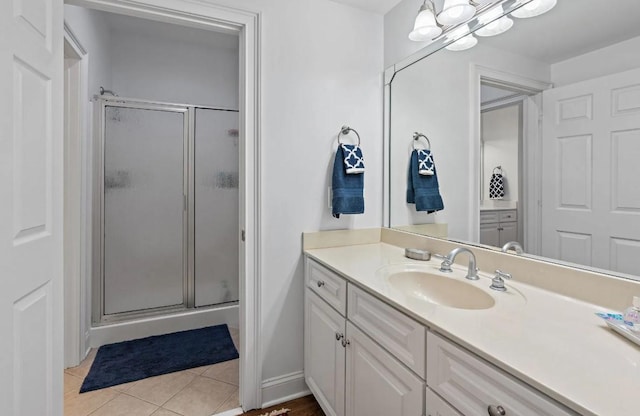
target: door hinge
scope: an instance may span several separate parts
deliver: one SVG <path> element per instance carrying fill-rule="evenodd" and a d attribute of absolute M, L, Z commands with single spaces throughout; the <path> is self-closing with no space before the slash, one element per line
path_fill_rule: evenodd
<path fill-rule="evenodd" d="M 244 229 L 242 230 L 241 231 L 241 240 L 243 243 L 246 239 L 246 234 Z"/>

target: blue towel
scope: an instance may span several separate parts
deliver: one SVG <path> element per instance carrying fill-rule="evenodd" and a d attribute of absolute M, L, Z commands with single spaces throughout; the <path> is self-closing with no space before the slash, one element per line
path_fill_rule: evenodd
<path fill-rule="evenodd" d="M 418 150 L 413 150 L 411 154 L 410 163 L 408 174 L 407 203 L 416 204 L 416 211 L 427 211 L 429 214 L 444 209 L 443 201 L 439 192 L 439 187 L 435 165 L 433 165 L 433 175 L 420 175 L 419 171 Z"/>
<path fill-rule="evenodd" d="M 357 174 L 364 173 L 365 169 L 364 163 L 364 159 L 361 148 L 357 145 L 341 144 L 343 152 L 344 158 L 345 172 L 348 174 Z"/>
<path fill-rule="evenodd" d="M 430 176 L 434 174 L 434 166 L 433 157 L 430 150 L 424 149 L 417 149 L 418 159 L 418 173 L 421 175 L 425 175 Z"/>
<path fill-rule="evenodd" d="M 363 195 L 364 183 L 364 173 L 354 174 L 347 174 L 345 163 L 345 152 L 342 145 L 339 145 L 335 155 L 332 178 L 332 213 L 335 218 L 339 218 L 341 214 L 359 214 L 364 213 L 364 199 Z"/>

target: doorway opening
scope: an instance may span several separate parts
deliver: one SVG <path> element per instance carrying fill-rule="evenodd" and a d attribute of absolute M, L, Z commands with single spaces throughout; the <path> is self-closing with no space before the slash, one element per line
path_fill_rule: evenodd
<path fill-rule="evenodd" d="M 233 338 L 241 353 L 240 365 L 236 365 L 236 407 L 254 408 L 260 403 L 258 357 L 254 345 L 259 345 L 256 314 L 259 213 L 255 202 L 258 194 L 259 150 L 255 118 L 257 77 L 256 16 L 245 12 L 229 13 L 222 20 L 220 10 L 194 11 L 194 5 L 177 0 L 179 12 L 137 2 L 135 7 L 100 1 L 100 10 L 65 5 L 65 23 L 71 36 L 84 51 L 84 56 L 69 56 L 68 67 L 73 68 L 73 59 L 85 65 L 85 86 L 77 101 L 65 100 L 67 119 L 77 116 L 80 124 L 76 141 L 64 149 L 79 152 L 80 167 L 69 171 L 80 183 L 66 182 L 70 195 L 65 197 L 81 215 L 79 221 L 65 204 L 65 225 L 69 241 L 65 241 L 65 253 L 76 256 L 67 263 L 78 270 L 74 275 L 65 274 L 65 366 L 77 364 L 90 348 L 113 342 L 225 323 L 238 330 Z M 153 186 L 141 182 L 130 196 L 134 200 L 118 202 L 114 191 L 131 191 L 117 186 L 123 178 L 135 183 L 134 177 L 159 181 L 142 208 L 139 197 Z M 135 227 L 165 208 L 169 216 L 136 231 Z M 144 136 L 158 139 L 134 156 L 134 141 Z M 182 119 L 163 129 L 165 120 L 143 120 L 154 116 L 171 114 Z M 111 170 L 108 164 L 119 157 L 129 159 L 124 168 Z M 225 136 L 217 143 L 231 148 L 235 155 L 218 148 L 207 149 L 217 136 Z M 125 118 L 131 123 L 123 134 L 109 136 Z M 167 160 L 158 161 L 145 172 L 145 162 L 163 152 Z M 96 20 L 100 14 L 114 15 L 120 21 L 112 24 Z M 172 253 L 150 249 L 169 241 Z M 127 237 L 117 240 L 117 231 L 106 224 L 117 224 Z M 171 191 L 176 191 L 171 203 L 158 201 Z M 153 278 L 165 273 L 166 288 Z M 157 131 L 130 133 L 144 126 Z M 166 46 L 169 35 L 173 35 L 174 50 Z M 81 4 L 95 8 L 98 2 L 87 0 Z M 66 90 L 80 78 L 69 77 Z M 203 79 L 213 80 L 216 87 L 208 88 Z M 166 231 L 166 224 L 177 226 L 181 230 Z M 129 297 L 128 305 L 112 306 Z M 229 199 L 215 193 L 236 193 Z M 108 287 L 118 292 L 111 296 L 104 289 Z M 166 236 L 154 236 L 162 227 Z M 98 94 L 98 85 L 104 86 L 104 94 Z M 140 275 L 152 279 L 136 282 Z M 109 40 L 97 31 L 106 30 Z M 211 61 L 224 67 L 212 68 Z M 112 261 L 106 268 L 108 255 Z"/>

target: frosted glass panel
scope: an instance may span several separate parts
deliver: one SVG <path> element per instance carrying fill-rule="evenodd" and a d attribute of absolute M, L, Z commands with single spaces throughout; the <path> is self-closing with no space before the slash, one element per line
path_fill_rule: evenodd
<path fill-rule="evenodd" d="M 197 109 L 195 125 L 195 306 L 201 306 L 217 304 L 238 300 L 238 265 L 239 261 L 238 246 L 239 215 L 238 168 L 239 157 L 238 142 L 238 113 L 218 110 Z"/>
<path fill-rule="evenodd" d="M 184 184 L 184 113 L 117 107 L 107 107 L 105 117 L 104 176 L 104 313 L 109 314 L 183 304 L 184 272 L 183 204 Z"/>

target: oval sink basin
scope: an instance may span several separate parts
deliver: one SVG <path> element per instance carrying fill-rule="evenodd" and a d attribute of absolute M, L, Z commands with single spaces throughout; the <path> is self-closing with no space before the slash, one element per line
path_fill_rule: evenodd
<path fill-rule="evenodd" d="M 453 308 L 474 310 L 492 308 L 495 304 L 494 298 L 484 291 L 468 283 L 448 277 L 423 271 L 402 271 L 394 273 L 388 275 L 388 281 L 390 285 L 408 296 L 432 303 Z"/>

